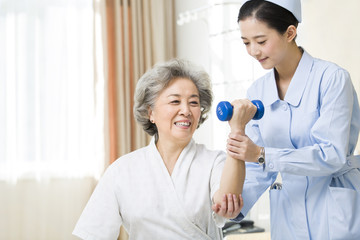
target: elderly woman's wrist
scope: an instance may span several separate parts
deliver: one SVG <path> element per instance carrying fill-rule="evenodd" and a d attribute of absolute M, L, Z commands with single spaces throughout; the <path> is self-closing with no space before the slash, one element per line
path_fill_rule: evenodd
<path fill-rule="evenodd" d="M 239 128 L 232 128 L 231 131 L 231 133 L 236 134 L 245 135 L 245 129 Z"/>

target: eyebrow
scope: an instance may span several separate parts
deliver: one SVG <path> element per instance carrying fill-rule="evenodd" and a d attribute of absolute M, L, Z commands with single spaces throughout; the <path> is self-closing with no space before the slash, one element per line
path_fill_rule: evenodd
<path fill-rule="evenodd" d="M 176 97 L 180 97 L 180 94 L 170 94 L 166 97 L 171 97 L 172 96 Z M 190 96 L 190 98 L 194 97 L 198 98 L 200 97 L 196 94 L 194 94 Z"/>
<path fill-rule="evenodd" d="M 254 37 L 255 39 L 259 38 L 266 37 L 266 35 L 259 35 Z M 248 39 L 245 37 L 241 36 L 242 39 Z"/>

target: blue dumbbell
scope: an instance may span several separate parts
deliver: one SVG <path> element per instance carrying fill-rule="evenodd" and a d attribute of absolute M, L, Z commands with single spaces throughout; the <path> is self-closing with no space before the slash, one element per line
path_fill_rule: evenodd
<path fill-rule="evenodd" d="M 228 121 L 232 118 L 233 112 L 233 107 L 230 103 L 230 102 L 225 101 L 221 101 L 217 106 L 216 111 L 218 119 L 222 121 Z M 264 107 L 263 103 L 259 100 L 252 100 L 254 101 L 250 101 L 257 107 L 257 111 L 255 114 L 253 118 L 254 120 L 258 120 L 262 118 L 264 114 Z"/>

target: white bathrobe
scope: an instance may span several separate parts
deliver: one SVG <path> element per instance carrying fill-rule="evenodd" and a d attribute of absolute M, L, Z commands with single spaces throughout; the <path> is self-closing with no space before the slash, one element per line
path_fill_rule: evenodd
<path fill-rule="evenodd" d="M 108 168 L 99 182 L 84 210 L 74 230 L 73 234 L 83 239 L 116 239 L 119 233 L 120 226 L 123 225 L 129 234 L 129 239 L 167 239 L 194 239 L 199 240 L 222 239 L 221 228 L 226 220 L 211 212 L 212 196 L 218 190 L 222 171 L 226 157 L 225 153 L 220 151 L 211 151 L 191 140 L 182 152 L 170 176 L 164 163 L 156 147 L 153 139 L 148 146 L 121 157 Z"/>

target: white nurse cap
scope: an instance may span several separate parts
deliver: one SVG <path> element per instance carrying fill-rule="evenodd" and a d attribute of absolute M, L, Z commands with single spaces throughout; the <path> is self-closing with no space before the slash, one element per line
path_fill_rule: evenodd
<path fill-rule="evenodd" d="M 271 2 L 280 6 L 290 11 L 295 17 L 298 21 L 300 23 L 302 19 L 301 14 L 301 1 L 299 0 L 267 0 L 265 1 Z"/>
<path fill-rule="evenodd" d="M 292 13 L 298 21 L 299 23 L 302 21 L 301 12 L 301 1 L 299 0 L 267 0 L 265 1 L 271 2 L 286 9 Z M 249 0 L 248 0 L 244 2 L 251 1 Z"/>

